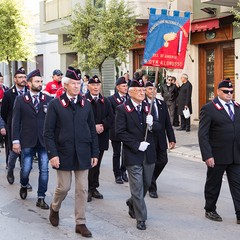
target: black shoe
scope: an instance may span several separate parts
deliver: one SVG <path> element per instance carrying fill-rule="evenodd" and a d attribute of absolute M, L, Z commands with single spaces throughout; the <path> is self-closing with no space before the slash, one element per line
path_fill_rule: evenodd
<path fill-rule="evenodd" d="M 32 187 L 28 182 L 27 187 L 27 189 L 30 193 L 32 191 Z"/>
<path fill-rule="evenodd" d="M 220 215 L 215 211 L 206 211 L 205 213 L 205 217 L 213 221 L 220 221 L 218 222 L 222 221 L 222 219 Z"/>
<path fill-rule="evenodd" d="M 21 187 L 20 190 L 19 194 L 20 194 L 21 199 L 24 199 L 22 200 L 26 199 L 27 195 L 27 187 Z"/>
<path fill-rule="evenodd" d="M 186 132 L 190 132 L 190 129 L 186 129 Z"/>
<path fill-rule="evenodd" d="M 87 202 L 91 202 L 92 200 L 92 193 L 90 192 L 88 192 Z"/>
<path fill-rule="evenodd" d="M 176 131 L 185 131 L 187 129 L 183 128 L 180 128 L 176 129 Z"/>
<path fill-rule="evenodd" d="M 123 184 L 123 181 L 121 177 L 119 176 L 115 178 L 115 182 L 118 184 Z"/>
<path fill-rule="evenodd" d="M 40 209 L 48 210 L 49 209 L 49 205 L 45 202 L 44 198 L 38 198 L 37 203 L 36 201 L 36 206 L 42 208 Z"/>
<path fill-rule="evenodd" d="M 158 198 L 158 196 L 157 192 L 149 192 L 149 196 L 152 198 Z"/>
<path fill-rule="evenodd" d="M 122 172 L 122 179 L 124 182 L 128 182 L 128 177 L 126 172 Z"/>
<path fill-rule="evenodd" d="M 14 182 L 14 177 L 13 170 L 9 170 L 7 174 L 7 179 L 9 183 L 9 184 L 13 184 Z"/>
<path fill-rule="evenodd" d="M 240 224 L 240 218 L 237 218 L 237 224 Z"/>
<path fill-rule="evenodd" d="M 103 195 L 96 189 L 91 192 L 92 193 L 92 197 L 99 199 L 103 199 Z"/>
<path fill-rule="evenodd" d="M 146 226 L 145 221 L 137 221 L 137 229 L 142 230 L 146 230 Z"/>
<path fill-rule="evenodd" d="M 135 214 L 133 206 L 129 200 L 127 200 L 126 203 L 129 208 L 129 211 L 128 212 L 131 218 L 135 219 Z"/>

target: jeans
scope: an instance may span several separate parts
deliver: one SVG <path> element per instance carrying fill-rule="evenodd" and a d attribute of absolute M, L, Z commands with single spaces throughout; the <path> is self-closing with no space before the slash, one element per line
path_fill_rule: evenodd
<path fill-rule="evenodd" d="M 44 198 L 47 190 L 49 172 L 48 165 L 48 160 L 47 153 L 45 148 L 41 146 L 37 146 L 33 148 L 24 148 L 21 153 L 22 155 L 22 165 L 20 173 L 20 180 L 21 186 L 26 187 L 29 181 L 29 175 L 31 171 L 32 167 L 33 159 L 33 157 L 37 152 L 38 156 L 39 178 L 38 179 L 38 197 L 40 198 Z"/>
<path fill-rule="evenodd" d="M 19 154 L 15 153 L 15 152 L 11 150 L 9 151 L 8 160 L 8 168 L 9 170 L 7 171 L 12 171 L 15 167 L 16 161 L 19 156 Z"/>

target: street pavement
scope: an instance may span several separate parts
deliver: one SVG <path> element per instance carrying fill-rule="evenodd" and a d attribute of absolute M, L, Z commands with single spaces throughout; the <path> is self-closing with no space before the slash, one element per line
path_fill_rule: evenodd
<path fill-rule="evenodd" d="M 159 199 L 153 199 L 146 195 L 146 202 L 148 210 L 147 230 L 143 231 L 137 230 L 135 220 L 131 219 L 128 214 L 128 209 L 125 203 L 130 194 L 128 182 L 121 185 L 116 184 L 113 177 L 111 159 L 112 153 L 111 144 L 109 151 L 105 152 L 101 167 L 100 184 L 99 190 L 104 196 L 103 200 L 94 199 L 88 204 L 87 211 L 87 225 L 92 232 L 94 240 L 134 240 L 138 239 L 153 240 L 209 240 L 216 239 L 221 240 L 225 239 L 232 240 L 238 239 L 240 234 L 240 225 L 237 225 L 232 202 L 229 191 L 227 181 L 223 181 L 222 189 L 218 203 L 218 212 L 223 217 L 223 222 L 214 222 L 209 220 L 204 217 L 204 198 L 203 193 L 206 171 L 205 165 L 201 160 L 197 139 L 197 126 L 192 126 L 192 131 L 188 133 L 175 131 L 177 139 L 177 144 L 175 149 L 169 152 L 169 162 L 158 180 L 158 189 Z M 85 239 L 80 235 L 75 233 L 74 210 L 74 179 L 72 184 L 72 188 L 62 205 L 60 212 L 60 225 L 57 227 L 52 227 L 48 219 L 49 211 L 40 209 L 35 206 L 38 174 L 37 163 L 33 163 L 33 169 L 30 178 L 30 182 L 33 187 L 33 191 L 29 193 L 26 200 L 21 200 L 19 196 L 19 162 L 15 170 L 15 184 L 9 185 L 6 179 L 6 175 L 4 151 L 2 150 L 0 156 L 0 240 L 10 239 L 11 240 L 18 240 Z M 49 185 L 46 200 L 50 204 L 56 185 L 56 175 L 55 170 L 50 169 Z"/>

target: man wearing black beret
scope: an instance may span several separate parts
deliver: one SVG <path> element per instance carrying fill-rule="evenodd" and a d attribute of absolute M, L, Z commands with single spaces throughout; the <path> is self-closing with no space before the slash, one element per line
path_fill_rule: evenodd
<path fill-rule="evenodd" d="M 72 175 L 74 172 L 75 180 L 75 221 L 76 223 L 75 232 L 80 234 L 85 237 L 92 237 L 92 234 L 86 226 L 86 215 L 85 215 L 87 203 L 88 170 L 97 165 L 99 151 L 98 146 L 98 141 L 95 126 L 94 118 L 90 103 L 87 101 L 79 94 L 81 82 L 81 71 L 70 66 L 67 70 L 64 85 L 66 92 L 58 98 L 54 99 L 50 102 L 46 118 L 44 136 L 48 155 L 51 166 L 56 169 L 57 175 L 57 185 L 50 208 L 50 214 L 49 219 L 51 223 L 55 227 L 59 225 L 59 211 L 63 201 L 71 188 Z"/>
<path fill-rule="evenodd" d="M 6 136 L 7 140 L 7 144 L 5 144 L 5 148 L 8 171 L 7 175 L 7 179 L 9 183 L 9 184 L 13 184 L 15 179 L 14 174 L 14 170 L 17 158 L 21 156 L 13 151 L 12 150 L 12 137 L 11 133 L 12 117 L 12 112 L 15 99 L 17 96 L 22 95 L 28 91 L 26 78 L 26 73 L 24 68 L 22 67 L 21 67 L 15 72 L 14 77 L 14 84 L 9 90 L 5 92 L 2 102 L 1 112 L 1 116 L 4 121 L 6 124 L 6 128 L 7 134 Z M 30 184 L 29 183 L 28 187 L 29 190 L 33 190 Z"/>
<path fill-rule="evenodd" d="M 118 184 L 123 184 L 123 181 L 128 183 L 128 178 L 126 172 L 126 168 L 123 163 L 123 160 L 121 164 L 121 161 L 120 161 L 122 149 L 122 142 L 116 137 L 115 130 L 115 124 L 111 124 L 113 125 L 110 129 L 110 138 L 113 150 L 113 155 L 112 159 L 113 165 L 113 170 L 115 178 L 115 182 Z M 127 82 L 124 77 L 121 77 L 117 79 L 116 84 L 116 90 L 115 94 L 114 94 L 108 98 L 110 102 L 113 111 L 114 119 L 114 123 L 115 123 L 116 108 L 117 106 L 122 104 L 127 100 L 128 96 L 127 94 L 128 88 Z"/>
<path fill-rule="evenodd" d="M 240 224 L 240 147 L 240 108 L 239 104 L 232 100 L 234 91 L 233 86 L 230 80 L 225 79 L 218 84 L 217 95 L 213 100 L 202 107 L 200 114 L 199 133 L 198 131 L 199 143 L 203 161 L 207 164 L 207 175 L 204 192 L 205 198 L 205 217 L 214 221 L 222 221 L 221 216 L 217 213 L 216 208 L 217 201 L 219 196 L 222 183 L 222 178 L 225 171 L 227 175 L 228 182 L 234 205 L 237 220 L 237 224 Z"/>
<path fill-rule="evenodd" d="M 29 73 L 27 77 L 29 89 L 24 95 L 16 97 L 13 109 L 12 124 L 12 135 L 13 151 L 17 154 L 21 154 L 22 160 L 20 175 L 20 180 L 21 186 L 19 194 L 22 199 L 26 199 L 27 195 L 27 187 L 29 183 L 29 176 L 32 168 L 33 156 L 37 153 L 38 157 L 39 172 L 37 198 L 36 206 L 42 209 L 49 209 L 48 205 L 45 201 L 45 194 L 47 190 L 48 182 L 48 159 L 43 136 L 43 128 L 48 104 L 51 100 L 51 97 L 41 93 L 43 81 L 40 74 L 40 71 L 37 69 Z"/>
<path fill-rule="evenodd" d="M 116 135 L 123 143 L 123 154 L 124 164 L 126 167 L 128 173 L 131 196 L 126 202 L 126 203 L 129 208 L 129 212 L 130 217 L 136 219 L 137 223 L 136 227 L 140 230 L 145 230 L 146 226 L 145 222 L 147 219 L 147 210 L 144 198 L 150 186 L 154 169 L 156 158 L 155 146 L 152 132 L 158 129 L 159 124 L 153 121 L 153 117 L 150 113 L 149 105 L 145 100 L 145 87 L 142 79 L 137 80 L 132 80 L 130 84 L 128 93 L 130 97 L 124 104 L 119 105 L 116 109 L 116 114 L 115 127 Z M 147 136 L 145 136 L 146 130 L 147 132 Z"/>
<path fill-rule="evenodd" d="M 109 146 L 109 130 L 113 123 L 113 115 L 109 100 L 100 93 L 101 89 L 101 82 L 97 75 L 95 75 L 89 79 L 88 88 L 89 92 L 85 94 L 85 97 L 91 104 L 94 115 L 95 122 L 96 126 L 96 130 L 98 135 L 99 153 L 99 156 L 97 165 L 89 170 L 88 179 L 88 202 L 92 201 L 92 197 L 99 199 L 103 199 L 103 196 L 97 189 L 100 185 L 99 181 L 101 161 L 105 150 L 108 150 Z"/>

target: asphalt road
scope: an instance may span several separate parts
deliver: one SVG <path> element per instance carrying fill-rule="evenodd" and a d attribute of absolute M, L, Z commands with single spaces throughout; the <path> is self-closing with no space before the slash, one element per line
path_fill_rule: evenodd
<path fill-rule="evenodd" d="M 88 204 L 87 213 L 87 225 L 94 235 L 92 239 L 101 240 L 133 240 L 137 239 L 154 240 L 158 239 L 165 240 L 209 240 L 216 239 L 221 240 L 225 239 L 232 240 L 239 239 L 240 231 L 240 225 L 237 225 L 232 202 L 229 191 L 227 181 L 223 181 L 222 189 L 218 204 L 218 212 L 223 217 L 223 222 L 212 222 L 204 217 L 204 204 L 203 191 L 206 167 L 200 160 L 175 153 L 169 153 L 169 163 L 158 180 L 158 199 L 152 199 L 146 195 L 146 200 L 148 211 L 147 230 L 143 231 L 137 230 L 135 220 L 131 219 L 128 214 L 128 209 L 125 202 L 129 195 L 129 184 L 118 185 L 114 181 L 112 170 L 111 157 L 112 153 L 110 149 L 104 156 L 101 169 L 100 183 L 101 185 L 99 189 L 104 196 L 103 200 L 94 199 Z M 75 233 L 74 210 L 74 180 L 72 189 L 62 205 L 60 212 L 60 225 L 56 228 L 52 227 L 48 220 L 49 211 L 39 209 L 35 206 L 38 174 L 37 163 L 35 163 L 30 177 L 30 181 L 33 187 L 33 191 L 29 193 L 26 200 L 21 200 L 19 196 L 19 163 L 15 171 L 15 184 L 9 185 L 6 179 L 5 160 L 3 151 L 0 156 L 0 240 L 10 239 L 11 240 L 20 240 L 79 239 L 83 239 L 81 236 Z M 50 204 L 55 187 L 56 181 L 55 170 L 50 170 L 49 187 L 47 194 L 46 201 Z"/>

